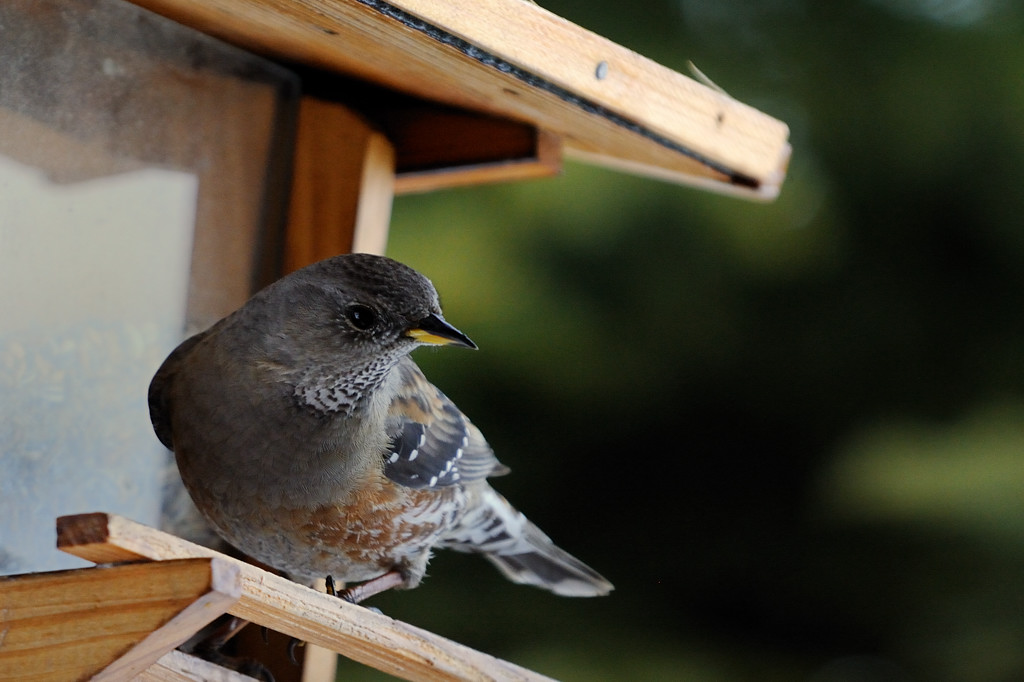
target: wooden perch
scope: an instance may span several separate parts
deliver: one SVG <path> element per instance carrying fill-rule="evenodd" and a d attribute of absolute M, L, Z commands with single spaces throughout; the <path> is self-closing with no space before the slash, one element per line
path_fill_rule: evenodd
<path fill-rule="evenodd" d="M 224 611 L 274 630 L 323 647 L 393 675 L 412 680 L 548 680 L 544 676 L 380 614 L 308 588 L 251 565 L 115 515 L 97 513 L 62 517 L 57 520 L 58 547 L 64 551 L 97 563 L 145 561 L 153 563 L 66 572 L 60 574 L 99 576 L 106 571 L 157 571 L 179 559 L 203 559 L 215 574 L 237 576 L 237 590 L 216 583 L 231 603 L 216 602 L 216 608 L 203 607 L 215 616 Z M 74 601 L 66 586 L 49 590 L 49 602 L 59 605 Z M 105 581 L 108 595 L 119 594 L 123 584 L 115 573 L 113 579 Z M 117 611 L 119 601 L 108 604 L 97 595 L 90 604 Z M 3 620 L 8 597 L 0 581 L 0 616 Z M 169 638 L 160 636 L 161 655 L 177 645 Z M 167 679 L 188 680 L 187 676 L 163 677 L 152 671 L 144 679 Z M 0 633 L 0 662 L 8 651 L 9 643 Z M 32 641 L 48 644 L 46 632 L 38 631 Z M 37 576 L 26 576 L 14 581 L 34 580 Z M 74 620 L 78 611 L 72 610 L 68 620 Z M 178 643 L 196 632 L 194 627 Z M 155 648 L 146 645 L 151 658 Z M 173 659 L 160 659 L 161 663 L 172 663 Z M 176 624 L 175 633 L 183 634 Z M 0 632 L 8 626 L 2 622 Z"/>

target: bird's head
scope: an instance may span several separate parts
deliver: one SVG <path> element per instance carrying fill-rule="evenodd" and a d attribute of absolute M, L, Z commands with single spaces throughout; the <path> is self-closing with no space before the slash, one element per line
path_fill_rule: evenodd
<path fill-rule="evenodd" d="M 307 378 L 301 381 L 306 384 L 313 380 L 306 372 L 321 373 L 325 376 L 314 381 L 321 387 L 344 379 L 348 390 L 362 392 L 367 386 L 377 383 L 382 375 L 416 347 L 426 345 L 477 348 L 472 341 L 443 318 L 436 289 L 427 278 L 411 268 L 389 258 L 365 254 L 349 254 L 327 259 L 292 273 L 259 294 L 252 302 L 273 322 L 275 338 L 268 338 L 271 352 Z"/>

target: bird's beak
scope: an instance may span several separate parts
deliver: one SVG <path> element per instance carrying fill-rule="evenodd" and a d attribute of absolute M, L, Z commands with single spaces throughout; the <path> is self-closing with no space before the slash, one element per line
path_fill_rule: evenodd
<path fill-rule="evenodd" d="M 405 335 L 421 343 L 435 345 L 446 345 L 476 349 L 476 344 L 467 336 L 439 316 L 431 314 L 419 322 L 417 326 L 405 332 Z"/>

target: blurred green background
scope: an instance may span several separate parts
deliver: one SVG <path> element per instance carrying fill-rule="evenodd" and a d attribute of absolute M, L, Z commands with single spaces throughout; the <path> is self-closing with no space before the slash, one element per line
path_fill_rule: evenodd
<path fill-rule="evenodd" d="M 1014 681 L 1024 679 L 1024 9 L 1012 0 L 847 0 L 683 0 L 638 3 L 604 0 L 543 0 L 545 8 L 684 73 L 689 59 L 732 96 L 789 123 L 794 155 L 780 199 L 771 205 L 754 204 L 575 164 L 556 179 L 401 198 L 396 204 L 390 254 L 428 274 L 440 289 L 448 318 L 481 345 L 478 353 L 447 350 L 416 354 L 427 373 L 480 426 L 513 474 L 494 483 L 557 541 L 610 578 L 618 588 L 609 598 L 571 601 L 507 583 L 482 559 L 441 552 L 421 589 L 374 599 L 384 612 L 564 680 Z M 343 661 L 339 680 L 379 679 L 373 672 Z"/>

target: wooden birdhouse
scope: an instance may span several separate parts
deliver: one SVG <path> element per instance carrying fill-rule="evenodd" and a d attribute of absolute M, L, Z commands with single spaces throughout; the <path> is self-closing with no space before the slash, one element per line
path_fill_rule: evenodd
<path fill-rule="evenodd" d="M 231 613 L 326 649 L 307 648 L 304 681 L 333 679 L 333 650 L 409 679 L 534 679 L 533 673 L 304 588 L 179 538 L 203 539 L 180 510 L 172 461 L 151 434 L 145 403 L 147 380 L 184 331 L 202 329 L 242 304 L 255 289 L 307 263 L 351 250 L 384 253 L 394 195 L 556 174 L 565 157 L 749 199 L 772 200 L 780 190 L 790 152 L 786 125 L 706 85 L 669 70 L 524 0 L 7 0 L 0 5 L 0 405 L 0 573 L 15 576 L 0 579 L 0 680 L 35 675 L 32 679 L 236 679 L 173 649 L 220 613 Z M 89 569 L 71 554 L 94 563 L 143 562 Z M 59 516 L 57 544 L 66 554 L 54 552 L 53 521 Z"/>

